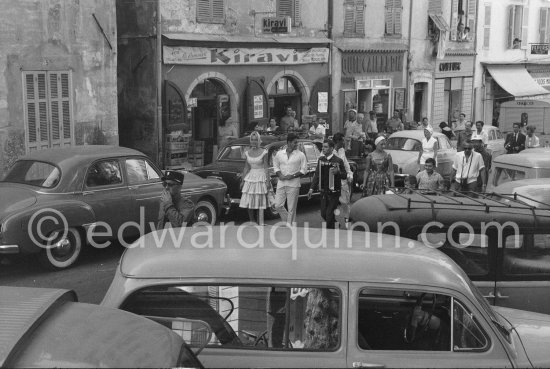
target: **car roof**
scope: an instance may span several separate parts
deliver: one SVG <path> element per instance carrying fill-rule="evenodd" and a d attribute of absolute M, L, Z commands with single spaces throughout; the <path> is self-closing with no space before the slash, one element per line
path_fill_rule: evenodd
<path fill-rule="evenodd" d="M 57 148 L 34 151 L 22 158 L 22 159 L 26 159 L 46 161 L 54 163 L 58 163 L 70 159 L 78 160 L 85 159 L 89 161 L 106 157 L 121 156 L 129 156 L 136 155 L 143 156 L 144 154 L 136 150 L 119 146 L 99 145 L 83 145 L 64 148 Z"/>
<path fill-rule="evenodd" d="M 538 178 L 534 179 L 526 179 L 507 182 L 493 188 L 493 192 L 501 194 L 506 194 L 508 195 L 517 194 L 517 198 L 520 200 L 541 208 L 550 209 L 550 178 Z"/>
<path fill-rule="evenodd" d="M 550 156 L 547 152 L 541 151 L 537 151 L 525 150 L 517 154 L 513 154 L 501 155 L 493 159 L 493 164 L 504 164 L 515 165 L 530 168 L 550 168 Z"/>
<path fill-rule="evenodd" d="M 411 138 L 415 139 L 420 140 L 425 137 L 424 136 L 424 130 L 405 130 L 401 131 L 395 132 L 388 137 L 390 138 L 396 137 L 403 138 Z M 445 135 L 439 132 L 434 131 L 433 134 L 434 137 L 438 137 L 442 136 L 446 137 Z"/>
<path fill-rule="evenodd" d="M 124 311 L 95 305 L 75 302 L 76 296 L 73 291 L 51 289 L 12 287 L 0 287 L 0 318 L 2 322 L 0 333 L 0 365 L 24 367 L 72 367 L 76 366 L 99 367 L 148 367 L 173 366 L 178 360 L 183 340 L 170 330 L 152 321 Z"/>
<path fill-rule="evenodd" d="M 459 290 L 469 287 L 464 273 L 452 260 L 442 253 L 411 240 L 387 235 L 357 231 L 351 231 L 279 226 L 252 227 L 228 225 L 228 226 L 170 229 L 149 233 L 140 239 L 123 253 L 120 264 L 120 273 L 127 278 L 148 279 L 220 278 L 225 279 L 265 279 L 284 282 L 298 280 L 321 281 L 394 282 L 398 280 L 403 282 L 424 285 L 434 285 Z M 283 248 L 286 243 L 293 244 L 292 248 Z M 313 248 L 320 243 L 326 247 Z"/>
<path fill-rule="evenodd" d="M 285 141 L 286 139 L 286 135 L 260 135 L 261 143 L 262 146 L 266 146 L 272 143 L 279 141 Z M 250 135 L 248 136 L 242 137 L 234 140 L 230 142 L 227 146 L 238 145 L 249 145 L 250 143 Z"/>

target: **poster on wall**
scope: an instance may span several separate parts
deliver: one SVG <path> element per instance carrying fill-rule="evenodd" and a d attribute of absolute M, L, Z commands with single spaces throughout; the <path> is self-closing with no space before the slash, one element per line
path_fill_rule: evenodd
<path fill-rule="evenodd" d="M 317 109 L 319 113 L 327 113 L 328 111 L 328 92 L 318 92 L 318 109 Z"/>
<path fill-rule="evenodd" d="M 401 110 L 405 108 L 405 89 L 397 89 L 397 87 L 394 91 L 394 109 Z"/>
<path fill-rule="evenodd" d="M 263 110 L 264 112 L 263 105 L 263 96 L 261 95 L 255 95 L 254 98 L 254 119 L 264 118 L 263 117 Z"/>

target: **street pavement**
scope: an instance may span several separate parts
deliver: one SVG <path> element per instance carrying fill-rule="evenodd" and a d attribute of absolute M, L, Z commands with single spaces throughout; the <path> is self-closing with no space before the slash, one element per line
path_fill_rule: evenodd
<path fill-rule="evenodd" d="M 16 257 L 8 259 L 0 259 L 0 285 L 34 287 L 62 288 L 76 290 L 80 302 L 95 303 L 100 303 L 114 275 L 118 261 L 124 249 L 122 245 L 114 244 L 105 249 L 85 248 L 77 265 L 67 270 L 56 272 L 48 272 L 41 268 L 33 257 Z M 319 199 L 308 200 L 303 198 L 298 204 L 297 222 L 299 226 L 303 226 L 306 221 L 310 227 L 321 228 L 322 221 L 319 210 Z M 233 221 L 238 225 L 249 220 L 246 211 L 238 209 L 219 220 L 226 223 Z M 276 224 L 280 219 L 266 221 L 267 224 Z M 358 197 L 357 193 L 354 198 Z"/>

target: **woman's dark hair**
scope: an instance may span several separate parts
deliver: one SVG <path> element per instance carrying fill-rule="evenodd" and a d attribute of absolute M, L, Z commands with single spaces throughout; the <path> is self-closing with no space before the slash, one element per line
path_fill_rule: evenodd
<path fill-rule="evenodd" d="M 344 135 L 340 132 L 338 132 L 333 135 L 333 140 L 336 144 L 337 143 L 344 140 Z"/>
<path fill-rule="evenodd" d="M 425 160 L 425 164 L 428 164 L 429 163 L 434 165 L 435 167 L 436 163 L 436 162 L 434 158 L 428 158 Z"/>
<path fill-rule="evenodd" d="M 326 142 L 329 146 L 330 147 L 334 148 L 335 147 L 335 143 L 334 141 L 329 139 L 325 139 L 324 142 L 325 144 Z"/>
<path fill-rule="evenodd" d="M 444 121 L 442 121 L 439 125 L 440 128 L 444 128 L 445 127 L 449 125 Z"/>

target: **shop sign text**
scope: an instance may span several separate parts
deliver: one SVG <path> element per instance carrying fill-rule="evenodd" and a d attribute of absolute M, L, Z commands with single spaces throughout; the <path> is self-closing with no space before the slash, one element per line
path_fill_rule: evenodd
<path fill-rule="evenodd" d="M 368 73 L 401 72 L 403 69 L 403 54 L 387 53 L 389 54 L 348 54 L 344 53 L 342 57 L 342 72 L 343 76 L 347 76 L 352 75 Z"/>
<path fill-rule="evenodd" d="M 439 71 L 441 72 L 456 71 L 460 71 L 461 69 L 461 62 L 443 62 L 439 64 Z"/>
<path fill-rule="evenodd" d="M 289 65 L 298 64 L 327 63 L 329 59 L 329 48 L 294 49 L 280 49 L 272 48 L 254 49 L 232 48 L 210 48 L 173 46 L 163 46 L 163 60 L 165 64 L 206 65 Z"/>
<path fill-rule="evenodd" d="M 549 86 L 550 84 L 550 77 L 545 77 L 547 78 L 535 78 L 535 80 L 539 85 L 544 86 Z"/>
<path fill-rule="evenodd" d="M 291 31 L 291 17 L 266 17 L 262 19 L 262 25 L 263 33 L 287 33 Z"/>
<path fill-rule="evenodd" d="M 531 54 L 542 55 L 547 55 L 549 51 L 549 44 L 545 43 L 541 43 L 543 44 L 531 44 Z"/>

